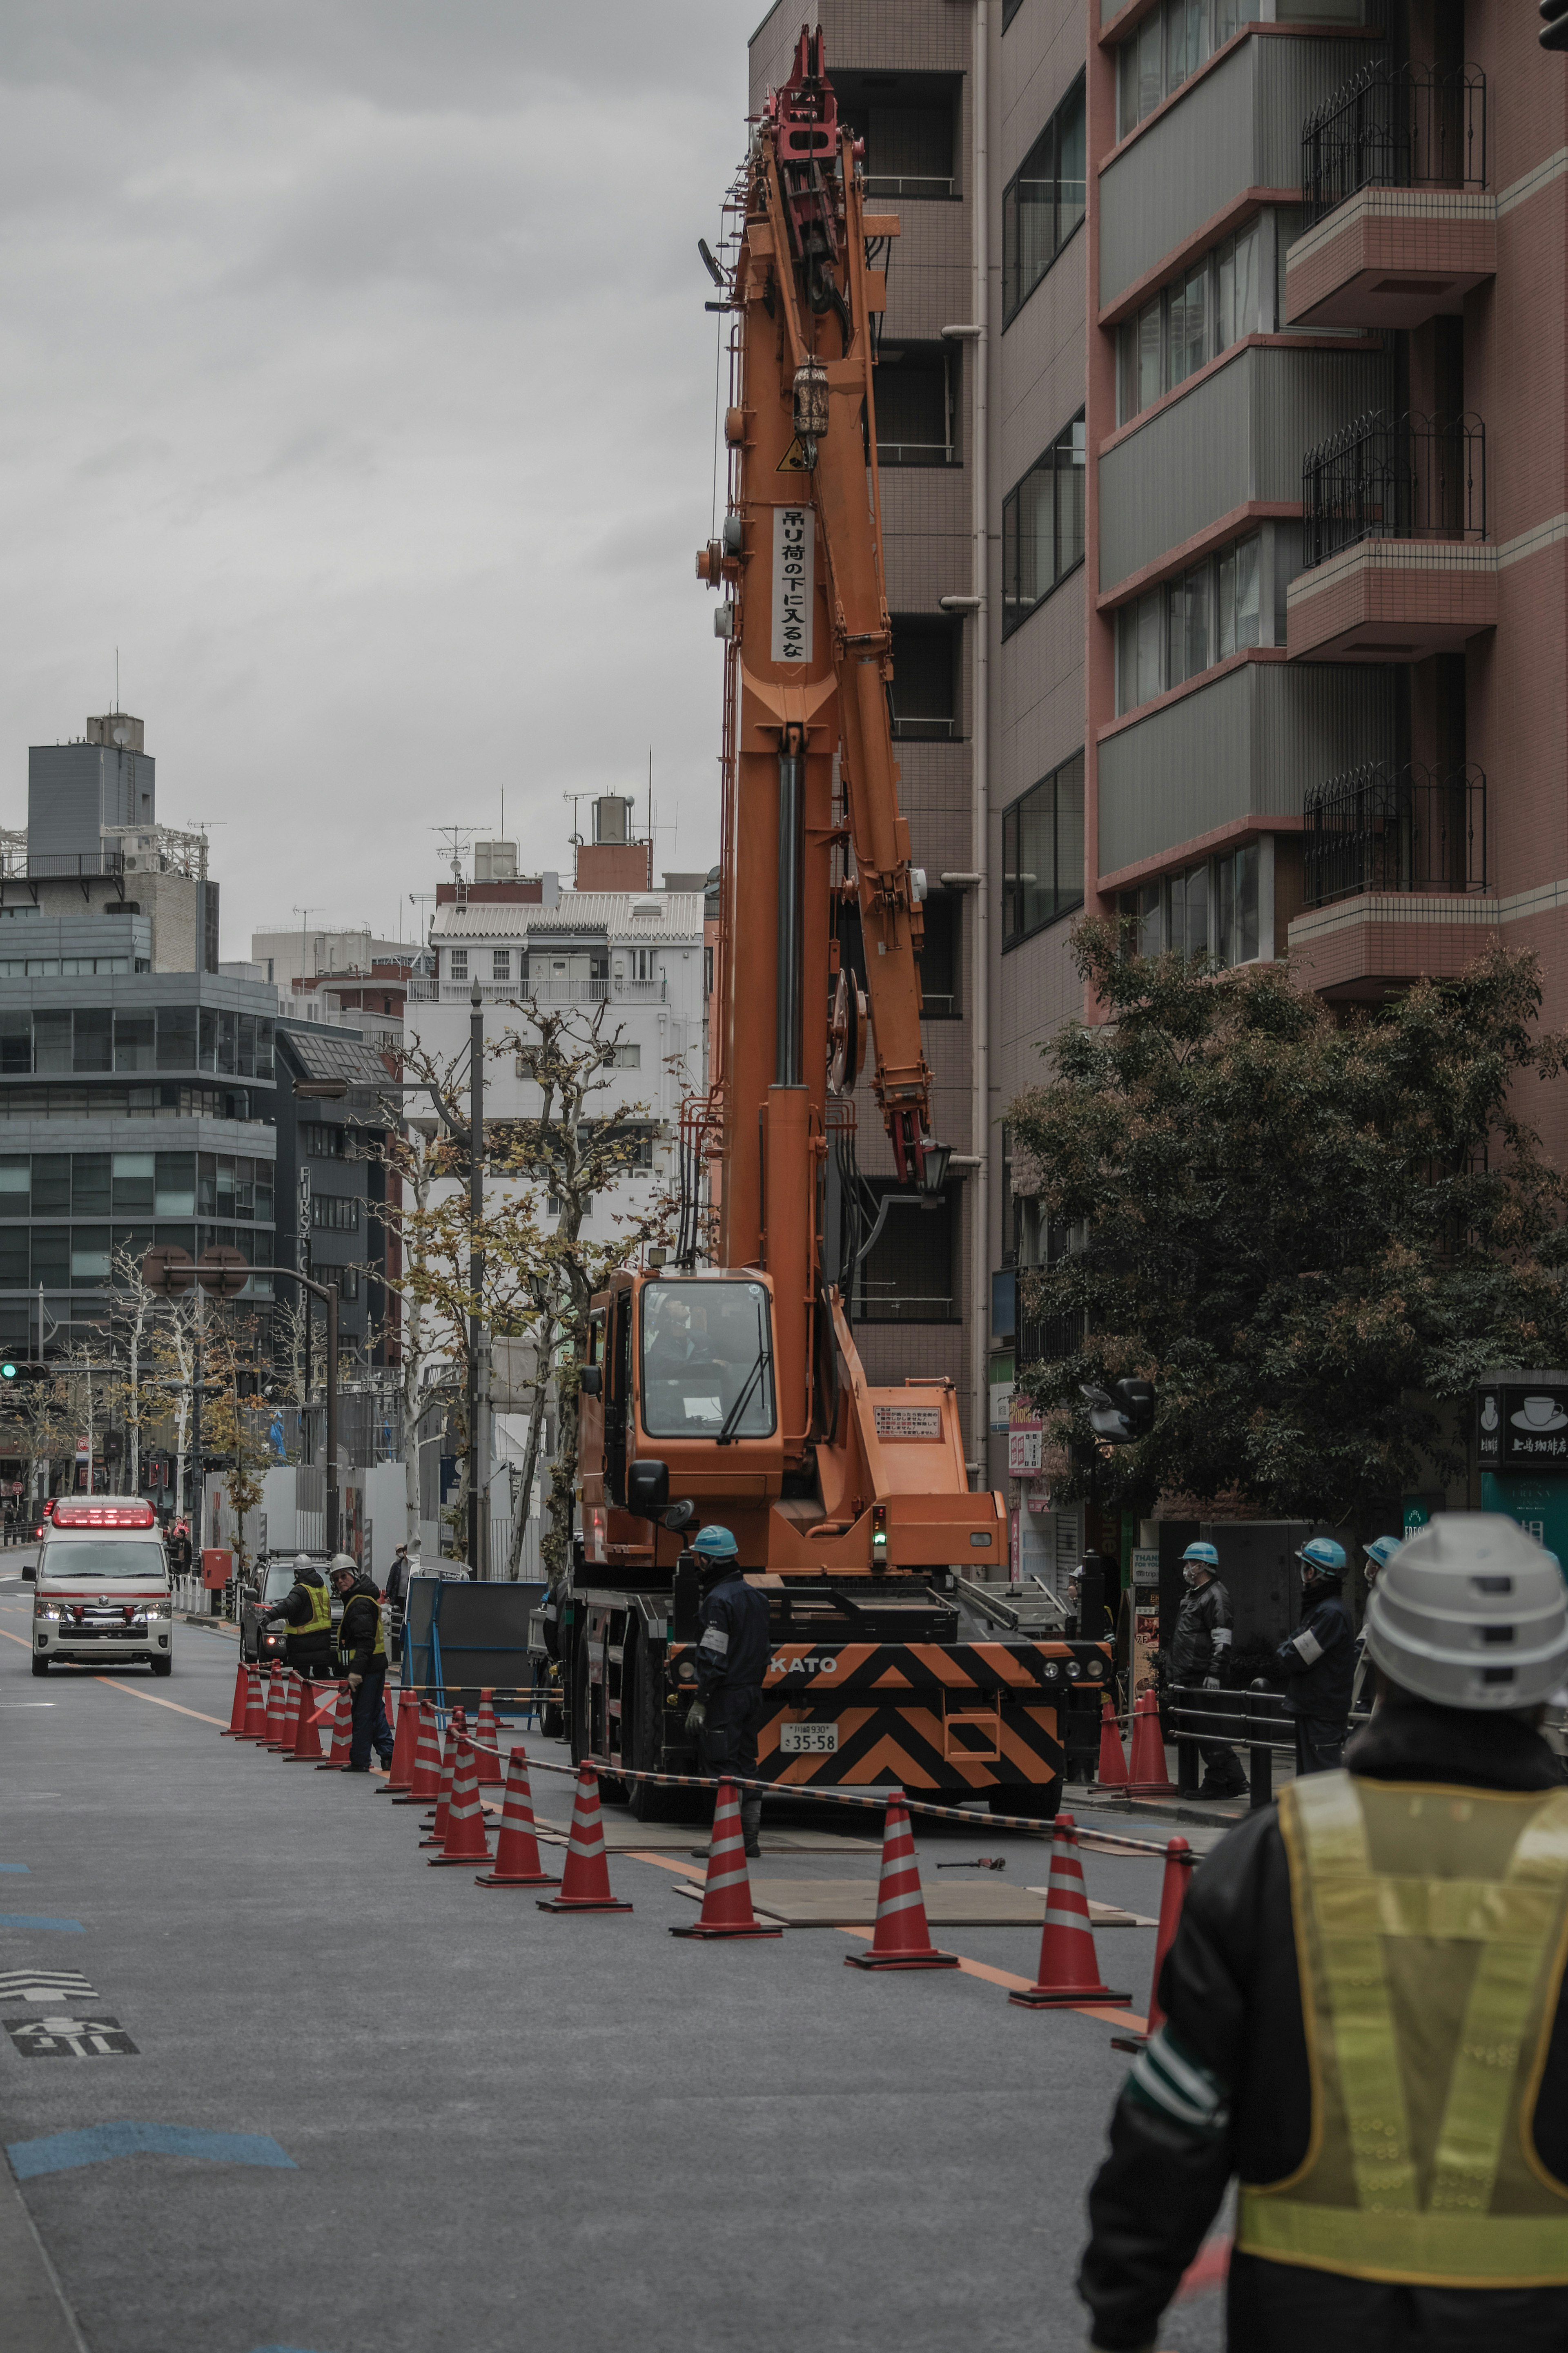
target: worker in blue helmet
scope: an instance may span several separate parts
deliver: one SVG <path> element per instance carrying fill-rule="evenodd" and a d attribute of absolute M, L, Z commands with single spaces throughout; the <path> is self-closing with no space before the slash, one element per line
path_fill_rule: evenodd
<path fill-rule="evenodd" d="M 1352 1698 L 1355 1660 L 1353 1622 L 1342 1591 L 1347 1559 L 1342 1545 L 1331 1538 L 1315 1535 L 1305 1542 L 1295 1556 L 1301 1571 L 1302 1620 L 1277 1653 L 1277 1666 L 1285 1677 L 1284 1710 L 1294 1719 L 1298 1775 L 1341 1769 Z"/>
<path fill-rule="evenodd" d="M 1351 1710 L 1352 1718 L 1371 1708 L 1373 1696 L 1372 1666 L 1365 1651 L 1364 1628 L 1355 1635 L 1353 1674 Z M 1363 1546 L 1363 1576 L 1369 1599 L 1380 1575 L 1405 1539 L 1386 1534 Z"/>
<path fill-rule="evenodd" d="M 1227 1590 L 1218 1577 L 1219 1556 L 1213 1544 L 1198 1540 L 1188 1545 L 1181 1559 L 1185 1590 L 1176 1619 L 1168 1655 L 1170 1683 L 1173 1689 L 1222 1692 L 1233 1634 L 1233 1615 Z M 1237 1796 L 1247 1789 L 1247 1778 L 1234 1749 L 1226 1741 L 1211 1740 L 1198 1744 L 1205 1770 L 1199 1795 L 1215 1798 Z M 1194 1698 L 1175 1704 L 1191 1707 L 1205 1704 Z"/>
<path fill-rule="evenodd" d="M 746 1582 L 733 1533 L 721 1525 L 706 1525 L 690 1545 L 703 1586 L 697 1651 L 698 1698 L 687 1715 L 687 1728 L 696 1736 L 703 1771 L 756 1778 L 758 1763 L 757 1737 L 762 1719 L 762 1692 L 770 1655 L 768 1606 L 762 1593 Z M 754 1788 L 741 1792 L 741 1816 L 746 1853 L 754 1857 L 760 1852 L 761 1794 Z"/>

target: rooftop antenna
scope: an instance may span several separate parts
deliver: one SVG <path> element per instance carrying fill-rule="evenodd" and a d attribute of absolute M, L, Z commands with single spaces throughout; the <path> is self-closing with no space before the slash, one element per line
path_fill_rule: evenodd
<path fill-rule="evenodd" d="M 653 776 L 653 748 L 650 743 L 648 750 L 647 771 L 647 840 L 648 848 L 647 869 L 647 887 L 652 890 L 654 882 Z"/>
<path fill-rule="evenodd" d="M 461 862 L 463 853 L 469 849 L 479 828 L 470 823 L 432 828 L 446 843 L 454 882 L 460 884 L 464 880 Z"/>
<path fill-rule="evenodd" d="M 585 798 L 591 799 L 597 797 L 591 792 L 575 792 L 568 790 L 563 793 L 563 799 L 574 807 L 573 830 L 569 838 L 569 846 L 575 847 L 583 846 L 583 839 L 578 822 L 577 810 L 582 800 Z"/>

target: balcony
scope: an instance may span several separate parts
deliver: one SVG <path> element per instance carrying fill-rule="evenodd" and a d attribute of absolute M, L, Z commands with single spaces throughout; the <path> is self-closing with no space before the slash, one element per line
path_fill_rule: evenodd
<path fill-rule="evenodd" d="M 1308 227 L 1287 254 L 1285 316 L 1292 325 L 1409 330 L 1440 312 L 1458 314 L 1465 293 L 1496 271 L 1496 202 L 1488 190 L 1486 76 L 1473 65 L 1448 72 L 1378 59 L 1362 69 L 1306 120 L 1301 168 Z"/>
<path fill-rule="evenodd" d="M 1418 661 L 1440 651 L 1456 650 L 1497 619 L 1496 551 L 1487 543 L 1486 428 L 1475 416 L 1449 418 L 1368 413 L 1309 452 L 1303 466 L 1304 566 L 1288 591 L 1287 647 L 1292 660 Z"/>
<path fill-rule="evenodd" d="M 595 1007 L 601 1004 L 666 1003 L 667 981 L 663 975 L 648 978 L 572 978 L 544 975 L 532 979 L 473 981 L 416 976 L 408 982 L 408 1002 L 469 1005 L 477 985 L 481 1004 Z"/>
<path fill-rule="evenodd" d="M 1495 935 L 1499 907 L 1488 882 L 1486 776 L 1473 765 L 1445 774 L 1375 762 L 1336 776 L 1307 795 L 1304 812 L 1304 912 L 1289 924 L 1287 946 L 1302 984 L 1332 999 L 1373 1001 L 1422 975 L 1450 976 L 1463 972 Z"/>

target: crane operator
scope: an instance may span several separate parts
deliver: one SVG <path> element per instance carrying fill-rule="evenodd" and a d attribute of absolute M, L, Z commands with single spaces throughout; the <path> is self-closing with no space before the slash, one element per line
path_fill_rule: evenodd
<path fill-rule="evenodd" d="M 699 1695 L 686 1717 L 687 1728 L 696 1735 L 704 1772 L 756 1778 L 758 1759 L 757 1736 L 762 1715 L 762 1690 L 770 1655 L 768 1609 L 763 1595 L 746 1582 L 739 1562 L 737 1540 L 728 1528 L 710 1524 L 701 1529 L 691 1545 L 704 1588 L 698 1619 L 701 1629 L 696 1653 Z M 754 1858 L 760 1852 L 761 1792 L 748 1788 L 740 1795 L 745 1852 Z"/>

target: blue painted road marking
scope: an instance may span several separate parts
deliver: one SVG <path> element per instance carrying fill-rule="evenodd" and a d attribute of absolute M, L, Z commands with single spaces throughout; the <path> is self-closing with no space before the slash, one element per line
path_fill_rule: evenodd
<path fill-rule="evenodd" d="M 294 2165 L 274 2138 L 265 2135 L 226 2133 L 161 2124 L 118 2122 L 10 2144 L 6 2152 L 19 2181 L 141 2153 L 191 2157 L 213 2161 L 294 2169 Z"/>
<path fill-rule="evenodd" d="M 16 1915 L 0 1913 L 0 1927 L 11 1927 L 52 1930 L 84 1934 L 83 1926 L 79 1921 L 72 1918 L 40 1915 Z"/>
<path fill-rule="evenodd" d="M 18 1863 L 0 1863 L 0 1873 L 28 1873 L 29 1866 Z"/>

